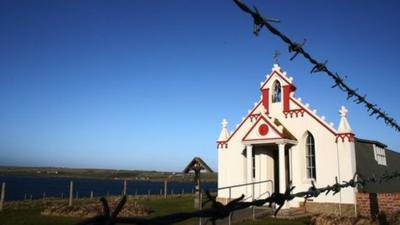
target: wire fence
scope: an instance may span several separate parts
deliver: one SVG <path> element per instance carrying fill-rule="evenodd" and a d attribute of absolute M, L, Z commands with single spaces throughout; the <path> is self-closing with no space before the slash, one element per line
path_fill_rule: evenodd
<path fill-rule="evenodd" d="M 128 199 L 124 195 L 113 212 L 110 209 L 107 201 L 104 197 L 100 199 L 103 206 L 103 214 L 80 222 L 78 225 L 112 225 L 117 223 L 124 224 L 173 224 L 193 218 L 206 218 L 206 223 L 210 222 L 215 225 L 217 220 L 221 220 L 230 216 L 233 212 L 250 207 L 254 207 L 267 205 L 271 207 L 275 204 L 276 208 L 274 214 L 275 216 L 281 210 L 285 203 L 297 198 L 303 198 L 305 202 L 309 198 L 316 198 L 323 194 L 327 195 L 331 193 L 335 195 L 345 188 L 355 188 L 373 183 L 387 183 L 400 178 L 400 172 L 387 172 L 378 178 L 374 176 L 365 179 L 355 174 L 352 179 L 345 181 L 339 182 L 336 176 L 334 184 L 317 188 L 313 182 L 307 191 L 293 193 L 295 187 L 290 185 L 284 193 L 274 192 L 270 197 L 248 201 L 244 201 L 244 195 L 229 202 L 225 205 L 217 201 L 217 197 L 212 195 L 209 191 L 204 191 L 208 199 L 202 203 L 203 206 L 210 205 L 198 211 L 183 213 L 177 213 L 151 218 L 119 217 L 118 216 Z M 239 8 L 253 17 L 254 23 L 254 34 L 257 35 L 263 27 L 266 27 L 270 32 L 279 37 L 288 45 L 288 51 L 295 54 L 289 60 L 293 60 L 296 56 L 301 55 L 309 61 L 313 66 L 310 72 L 312 73 L 323 72 L 333 79 L 334 83 L 333 88 L 337 87 L 346 93 L 348 99 L 353 99 L 358 104 L 363 104 L 367 109 L 371 117 L 375 115 L 377 119 L 382 118 L 387 125 L 392 127 L 399 133 L 400 127 L 394 118 L 391 117 L 379 107 L 366 99 L 366 95 L 362 95 L 358 93 L 358 89 L 354 89 L 345 83 L 343 78 L 337 73 L 332 72 L 327 66 L 327 61 L 319 62 L 304 50 L 305 39 L 302 44 L 294 42 L 288 37 L 272 26 L 269 22 L 277 22 L 277 20 L 264 17 L 258 12 L 257 8 L 251 9 L 239 0 L 233 0 Z"/>
<path fill-rule="evenodd" d="M 204 208 L 204 209 L 186 213 L 176 213 L 152 218 L 118 217 L 127 199 L 124 195 L 113 212 L 111 212 L 106 199 L 101 197 L 101 200 L 103 207 L 103 214 L 83 221 L 76 225 L 112 225 L 117 223 L 124 224 L 161 224 L 165 225 L 178 223 L 193 218 L 206 218 L 206 224 L 210 222 L 215 225 L 217 220 L 221 220 L 230 216 L 233 212 L 250 207 L 258 207 L 267 205 L 271 208 L 274 204 L 278 207 L 275 210 L 274 215 L 276 216 L 286 202 L 288 202 L 296 198 L 304 198 L 304 201 L 311 198 L 315 198 L 323 194 L 327 195 L 331 193 L 335 195 L 345 188 L 355 188 L 359 186 L 365 186 L 371 183 L 377 183 L 379 184 L 391 182 L 392 180 L 400 178 L 400 172 L 394 171 L 396 172 L 387 172 L 378 178 L 374 176 L 367 179 L 364 179 L 356 174 L 355 174 L 353 178 L 347 181 L 339 182 L 336 177 L 334 184 L 318 188 L 312 183 L 308 190 L 295 193 L 292 193 L 295 188 L 294 186 L 289 186 L 284 193 L 275 192 L 269 197 L 248 202 L 242 201 L 244 199 L 244 195 L 231 201 L 225 205 L 217 201 L 216 196 L 211 195 L 209 191 L 204 191 L 208 199 L 201 204 L 205 206 L 210 203 L 209 207 Z"/>
<path fill-rule="evenodd" d="M 400 126 L 397 121 L 386 112 L 382 108 L 368 100 L 366 96 L 358 93 L 358 89 L 351 88 L 349 85 L 344 82 L 344 78 L 339 74 L 329 69 L 327 65 L 328 60 L 321 62 L 313 57 L 312 55 L 305 50 L 303 46 L 305 45 L 306 39 L 301 43 L 294 42 L 294 41 L 274 27 L 272 26 L 270 22 L 278 22 L 278 20 L 265 17 L 260 14 L 255 6 L 253 10 L 239 0 L 233 0 L 240 9 L 247 13 L 251 15 L 253 19 L 254 25 L 253 33 L 257 36 L 263 27 L 265 27 L 273 34 L 277 36 L 284 42 L 288 45 L 288 49 L 289 53 L 293 53 L 293 56 L 289 60 L 293 60 L 296 56 L 301 55 L 311 63 L 313 67 L 310 72 L 313 73 L 323 72 L 334 80 L 334 84 L 331 88 L 338 88 L 347 94 L 347 99 L 353 99 L 354 102 L 358 104 L 363 104 L 366 108 L 369 113 L 370 111 L 370 116 L 376 116 L 376 119 L 382 119 L 389 126 L 393 128 L 398 132 L 400 132 Z"/>

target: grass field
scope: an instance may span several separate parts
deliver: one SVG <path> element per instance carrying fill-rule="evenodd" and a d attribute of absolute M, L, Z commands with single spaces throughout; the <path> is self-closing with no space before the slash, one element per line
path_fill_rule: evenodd
<path fill-rule="evenodd" d="M 3 225 L 72 225 L 83 220 L 80 218 L 63 217 L 45 216 L 41 216 L 40 213 L 42 210 L 50 202 L 37 201 L 32 202 L 21 202 L 11 207 L 6 205 L 5 210 L 0 213 L 0 224 Z M 142 199 L 138 200 L 138 203 L 148 208 L 153 212 L 149 214 L 148 218 L 180 212 L 190 212 L 195 210 L 192 196 L 185 196 L 183 197 L 177 197 L 166 199 Z M 309 219 L 289 220 L 279 220 L 266 217 L 252 221 L 247 221 L 241 224 L 246 225 L 256 225 L 261 224 L 266 225 L 273 224 L 284 225 L 282 224 L 293 225 L 303 225 L 309 223 Z M 198 224 L 198 219 L 190 219 L 178 224 Z M 89 202 L 93 202 L 93 200 L 80 200 L 75 203 L 78 204 L 85 204 Z"/>

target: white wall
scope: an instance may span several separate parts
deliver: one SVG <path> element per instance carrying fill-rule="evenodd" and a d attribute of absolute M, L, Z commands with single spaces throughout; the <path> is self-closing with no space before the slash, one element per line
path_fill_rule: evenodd
<path fill-rule="evenodd" d="M 307 179 L 306 175 L 305 146 L 305 135 L 308 131 L 314 136 L 315 142 L 316 177 L 315 184 L 317 187 L 321 187 L 334 184 L 336 176 L 341 181 L 351 179 L 355 171 L 354 143 L 344 142 L 340 140 L 336 144 L 336 135 L 337 131 L 310 109 L 294 98 L 291 101 L 291 107 L 296 106 L 297 110 L 299 105 L 305 109 L 304 115 L 298 117 L 286 118 L 283 112 L 283 95 L 282 102 L 278 103 L 269 102 L 270 107 L 269 116 L 273 118 L 277 118 L 282 124 L 286 128 L 296 137 L 298 143 L 292 147 L 293 185 L 296 186 L 295 192 L 307 191 L 311 184 L 311 180 Z M 219 187 L 246 183 L 246 161 L 245 157 L 242 153 L 245 147 L 241 140 L 255 122 L 247 118 L 229 141 L 226 149 L 218 149 L 218 170 L 219 174 L 218 183 Z M 272 155 L 265 153 L 256 154 L 256 168 L 257 172 L 255 181 L 274 178 Z M 325 196 L 324 194 L 314 200 L 314 202 L 330 202 L 355 203 L 354 189 L 349 188 L 334 196 L 330 194 Z M 249 196 L 248 190 L 244 188 L 232 190 L 232 197 L 238 197 L 243 193 Z M 253 113 L 264 113 L 265 110 L 262 104 L 258 104 Z M 218 191 L 218 197 L 228 197 L 227 191 Z M 265 85 L 272 90 L 271 86 L 274 82 L 273 78 Z M 304 199 L 295 199 L 291 205 L 293 206 Z M 260 188 L 256 194 L 259 194 L 265 191 Z M 279 78 L 282 86 L 285 82 Z M 252 149 L 257 151 L 257 147 Z"/>

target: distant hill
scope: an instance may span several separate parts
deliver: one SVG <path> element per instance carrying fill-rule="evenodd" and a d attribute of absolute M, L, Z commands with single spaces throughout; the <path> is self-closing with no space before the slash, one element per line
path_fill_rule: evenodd
<path fill-rule="evenodd" d="M 100 169 L 74 168 L 50 167 L 18 167 L 0 166 L 0 175 L 34 176 L 59 177 L 83 178 L 104 179 L 116 179 L 139 180 L 149 180 L 153 181 L 160 180 L 167 178 L 174 181 L 192 181 L 193 177 L 193 174 L 187 174 L 170 172 L 166 172 L 151 170 L 153 171 L 131 170 Z M 212 182 L 217 182 L 217 173 L 205 173 L 201 176 L 203 181 Z"/>

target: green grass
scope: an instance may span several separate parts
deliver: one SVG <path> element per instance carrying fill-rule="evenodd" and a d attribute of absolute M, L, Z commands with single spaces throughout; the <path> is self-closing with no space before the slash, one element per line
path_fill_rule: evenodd
<path fill-rule="evenodd" d="M 63 217 L 45 216 L 40 215 L 40 212 L 46 207 L 46 203 L 41 201 L 35 201 L 32 203 L 28 201 L 24 202 L 20 202 L 11 208 L 6 206 L 4 211 L 0 212 L 0 224 L 3 225 L 72 225 L 83 220 L 82 218 Z M 148 218 L 180 212 L 190 212 L 195 210 L 194 205 L 193 198 L 189 196 L 177 197 L 165 199 L 144 199 L 136 200 L 139 204 L 148 208 L 152 211 L 149 215 Z M 77 205 L 88 203 L 93 201 L 83 199 L 73 202 Z M 192 224 L 196 219 L 188 220 L 183 223 L 178 224 Z"/>
<path fill-rule="evenodd" d="M 45 216 L 41 216 L 40 213 L 42 210 L 49 202 L 37 201 L 32 202 L 26 201 L 28 202 L 21 202 L 16 205 L 14 205 L 12 209 L 6 207 L 4 211 L 0 212 L 0 224 L 3 225 L 72 225 L 83 220 L 82 218 L 63 217 Z M 144 199 L 136 200 L 139 204 L 148 208 L 153 212 L 148 215 L 148 218 L 156 217 L 169 214 L 181 212 L 190 212 L 195 211 L 193 197 L 191 196 L 185 196 L 183 197 L 177 197 L 165 199 Z M 267 217 L 252 221 L 246 221 L 240 225 L 267 225 L 271 224 L 282 225 L 302 225 L 309 224 L 309 218 L 294 220 L 279 220 Z M 178 224 L 197 224 L 198 219 L 194 218 L 189 220 L 184 221 Z M 89 202 L 93 202 L 93 200 L 83 199 L 81 200 L 75 201 L 75 204 L 85 204 Z"/>
<path fill-rule="evenodd" d="M 3 225 L 68 225 L 75 224 L 81 220 L 79 218 L 57 217 L 51 217 L 41 216 L 40 214 L 41 208 L 28 208 L 30 209 L 5 210 L 2 212 L 0 212 L 0 224 Z"/>

